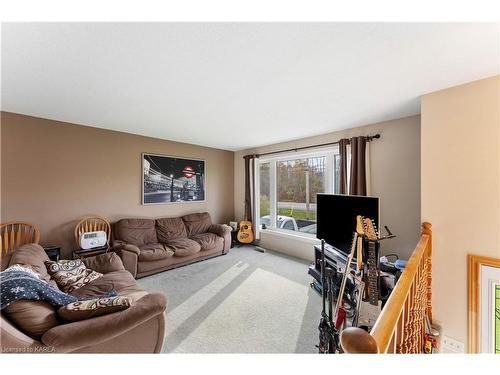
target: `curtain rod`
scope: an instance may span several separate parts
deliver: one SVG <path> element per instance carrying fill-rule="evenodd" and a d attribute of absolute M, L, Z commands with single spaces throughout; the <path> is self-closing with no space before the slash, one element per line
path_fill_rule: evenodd
<path fill-rule="evenodd" d="M 338 141 L 334 141 L 336 142 L 332 142 L 314 145 L 294 148 L 283 150 L 276 151 L 257 154 L 246 155 L 242 157 L 244 158 L 251 157 L 258 157 L 268 155 L 281 153 L 294 151 L 296 152 L 300 150 L 326 146 L 338 144 L 340 142 Z M 366 136 L 366 140 L 369 142 L 373 140 L 374 139 L 378 139 L 381 137 L 380 134 L 376 134 L 372 136 Z"/>

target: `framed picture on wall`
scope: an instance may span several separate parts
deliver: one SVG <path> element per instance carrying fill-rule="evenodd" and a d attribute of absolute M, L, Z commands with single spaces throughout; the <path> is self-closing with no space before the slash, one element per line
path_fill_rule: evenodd
<path fill-rule="evenodd" d="M 469 353 L 493 353 L 500 354 L 500 259 L 493 258 L 474 255 L 469 255 Z"/>
<path fill-rule="evenodd" d="M 202 202 L 206 200 L 205 179 L 205 161 L 200 159 L 190 159 L 172 156 L 144 153 L 142 155 L 142 205 L 194 202 Z"/>

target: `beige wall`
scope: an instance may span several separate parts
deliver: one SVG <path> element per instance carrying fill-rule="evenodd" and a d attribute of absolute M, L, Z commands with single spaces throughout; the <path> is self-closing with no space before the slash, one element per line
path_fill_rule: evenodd
<path fill-rule="evenodd" d="M 429 221 L 433 224 L 434 241 L 433 262 L 433 300 L 434 318 L 442 323 L 443 333 L 467 344 L 467 253 L 500 258 L 500 161 L 499 76 L 436 92 L 423 96 L 421 104 L 422 140 L 422 220 Z"/>
<path fill-rule="evenodd" d="M 413 116 L 405 118 L 379 123 L 278 144 L 236 152 L 235 157 L 235 189 L 234 194 L 235 204 L 235 217 L 239 220 L 244 216 L 244 165 L 242 156 L 248 153 L 258 153 L 292 148 L 336 141 L 342 138 L 363 135 L 381 134 L 381 138 L 371 142 L 371 187 L 372 195 L 380 197 L 381 201 L 381 225 L 387 225 L 398 237 L 383 244 L 383 253 L 396 253 L 403 258 L 409 257 L 418 240 L 420 229 L 420 116 Z M 305 242 L 263 233 L 261 240 L 262 246 L 309 260 L 313 258 L 312 241 Z"/>
<path fill-rule="evenodd" d="M 64 255 L 69 256 L 73 247 L 73 231 L 76 220 L 87 214 L 101 214 L 114 221 L 124 217 L 150 217 L 173 216 L 202 211 L 211 212 L 214 222 L 228 222 L 233 216 L 233 152 L 82 126 L 3 112 L 1 116 L 1 189 L 1 221 L 23 220 L 35 223 L 40 227 L 42 243 L 62 244 Z M 141 152 L 147 152 L 205 159 L 207 178 L 207 202 L 142 206 L 141 201 Z"/>

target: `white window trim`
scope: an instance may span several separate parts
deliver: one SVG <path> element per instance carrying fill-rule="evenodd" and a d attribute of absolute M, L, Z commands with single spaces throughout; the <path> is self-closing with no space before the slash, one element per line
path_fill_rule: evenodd
<path fill-rule="evenodd" d="M 313 235 L 305 234 L 300 232 L 280 229 L 272 229 L 266 228 L 268 229 L 261 229 L 261 233 L 263 233 L 267 235 L 271 235 L 276 236 L 292 239 L 311 244 L 318 244 L 320 241 Z"/>
<path fill-rule="evenodd" d="M 325 156 L 325 167 L 326 171 L 325 182 L 325 193 L 333 193 L 335 185 L 334 174 L 335 169 L 334 156 L 339 154 L 339 149 L 338 145 L 328 146 L 329 147 L 311 148 L 310 150 L 294 151 L 287 153 L 282 153 L 260 158 L 256 164 L 255 183 L 255 208 L 255 219 L 258 224 L 256 230 L 262 233 L 291 238 L 305 242 L 314 244 L 318 241 L 314 235 L 284 229 L 276 228 L 277 203 L 276 200 L 277 191 L 276 174 L 276 161 L 282 161 L 293 160 L 303 158 L 309 158 Z M 270 225 L 265 229 L 261 229 L 260 224 L 260 163 L 269 163 L 270 183 Z"/>
<path fill-rule="evenodd" d="M 254 236 L 256 240 L 260 240 L 260 225 L 258 225 L 260 218 L 260 162 L 258 159 L 254 159 L 253 166 L 253 175 L 252 173 L 253 181 L 253 191 L 251 197 L 254 209 L 252 220 L 254 224 L 253 226 L 255 230 Z"/>
<path fill-rule="evenodd" d="M 292 160 L 307 157 L 315 157 L 322 156 L 326 154 L 339 154 L 339 149 L 337 145 L 332 146 L 317 148 L 311 148 L 311 150 L 292 151 L 290 152 L 277 154 L 259 158 L 259 162 L 262 163 L 271 162 L 281 160 L 281 161 Z"/>
<path fill-rule="evenodd" d="M 276 222 L 277 208 L 275 203 L 277 198 L 276 199 L 277 194 L 276 187 L 277 189 L 276 182 L 276 163 L 270 163 L 270 198 L 269 196 L 270 204 L 270 229 L 272 229 L 276 230 Z M 260 196 L 259 199 L 260 201 Z M 259 219 L 260 221 L 260 216 Z"/>

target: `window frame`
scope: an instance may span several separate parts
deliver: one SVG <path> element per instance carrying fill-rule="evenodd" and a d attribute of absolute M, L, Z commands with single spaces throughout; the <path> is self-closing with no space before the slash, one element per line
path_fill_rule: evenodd
<path fill-rule="evenodd" d="M 277 211 L 277 178 L 276 174 L 277 168 L 277 162 L 318 157 L 325 157 L 325 189 L 324 193 L 333 194 L 335 187 L 335 156 L 340 154 L 338 145 L 328 146 L 329 147 L 313 148 L 307 150 L 287 152 L 259 158 L 257 163 L 255 163 L 255 194 L 254 198 L 255 206 L 255 218 L 258 230 L 266 232 L 277 232 L 284 235 L 290 235 L 303 237 L 309 239 L 313 239 L 317 237 L 313 234 L 298 231 L 279 228 L 276 227 Z M 269 163 L 269 208 L 270 224 L 264 231 L 261 227 L 260 218 L 260 166 L 265 163 Z"/>

